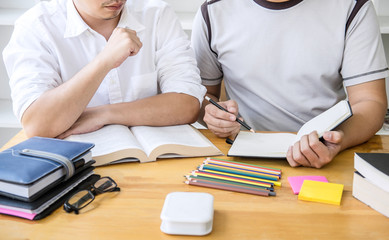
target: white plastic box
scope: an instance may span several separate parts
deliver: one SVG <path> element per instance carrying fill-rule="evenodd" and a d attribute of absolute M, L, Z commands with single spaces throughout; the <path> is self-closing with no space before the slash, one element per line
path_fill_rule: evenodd
<path fill-rule="evenodd" d="M 167 195 L 165 201 L 161 214 L 162 223 L 160 228 L 162 232 L 175 235 L 204 235 L 208 234 L 212 231 L 213 221 L 213 215 L 214 211 L 213 206 L 213 196 L 207 193 L 191 192 L 172 192 Z"/>

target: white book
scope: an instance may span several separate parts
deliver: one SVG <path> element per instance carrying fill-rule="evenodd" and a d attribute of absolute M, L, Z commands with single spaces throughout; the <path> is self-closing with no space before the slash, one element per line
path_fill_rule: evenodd
<path fill-rule="evenodd" d="M 227 155 L 229 156 L 252 157 L 285 158 L 289 147 L 301 139 L 301 137 L 316 130 L 320 139 L 323 136 L 324 132 L 329 131 L 334 129 L 346 120 L 352 116 L 352 111 L 348 101 L 343 100 L 332 107 L 304 124 L 297 133 L 254 133 L 246 131 L 242 131 L 238 134 L 231 147 Z"/>
<path fill-rule="evenodd" d="M 374 184 L 366 178 L 356 171 L 354 174 L 352 194 L 354 197 L 378 212 L 389 218 L 389 192 L 388 192 Z"/>
<path fill-rule="evenodd" d="M 369 152 L 371 153 L 354 153 L 354 168 L 362 175 L 375 185 L 383 189 L 384 191 L 389 192 L 389 153 L 375 153 Z"/>
<path fill-rule="evenodd" d="M 175 157 L 195 157 L 206 156 L 223 155 L 221 151 L 204 136 L 201 132 L 189 125 L 181 125 L 161 127 L 137 126 L 131 128 L 121 125 L 108 125 L 96 131 L 89 133 L 69 136 L 66 140 L 87 142 L 91 142 L 96 145 L 92 150 L 92 157 L 96 162 L 96 166 L 123 162 L 134 161 L 147 162 L 154 161 L 158 158 Z"/>

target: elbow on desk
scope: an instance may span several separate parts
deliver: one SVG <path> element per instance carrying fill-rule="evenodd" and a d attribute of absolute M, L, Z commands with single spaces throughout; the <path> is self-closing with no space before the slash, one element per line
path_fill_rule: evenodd
<path fill-rule="evenodd" d="M 49 132 L 51 131 L 46 131 L 42 129 L 38 129 L 30 126 L 24 126 L 23 124 L 23 129 L 25 133 L 25 135 L 29 138 L 37 136 L 41 137 L 45 137 L 54 138 L 59 135 L 57 134 L 53 134 Z"/>
<path fill-rule="evenodd" d="M 175 104 L 174 107 L 172 107 L 170 111 L 172 117 L 174 114 L 174 119 L 169 118 L 172 124 L 190 124 L 195 123 L 198 119 L 200 112 L 200 102 L 195 98 L 191 96 L 183 94 L 178 94 L 180 95 L 175 95 L 180 97 L 179 100 L 175 100 L 175 102 L 179 102 L 179 104 Z"/>
<path fill-rule="evenodd" d="M 55 131 L 55 128 L 50 124 L 41 123 L 30 121 L 22 121 L 22 126 L 26 136 L 29 138 L 36 136 L 43 137 L 49 137 L 53 138 L 59 135 L 58 131 Z"/>
<path fill-rule="evenodd" d="M 195 101 L 192 105 L 190 109 L 188 110 L 189 114 L 189 116 L 187 120 L 188 122 L 186 123 L 191 124 L 195 123 L 198 119 L 200 115 L 201 110 L 201 106 L 199 102 Z"/>
<path fill-rule="evenodd" d="M 193 105 L 192 107 L 188 107 L 185 113 L 180 116 L 178 120 L 177 124 L 191 124 L 196 122 L 198 118 L 200 111 L 199 106 Z"/>

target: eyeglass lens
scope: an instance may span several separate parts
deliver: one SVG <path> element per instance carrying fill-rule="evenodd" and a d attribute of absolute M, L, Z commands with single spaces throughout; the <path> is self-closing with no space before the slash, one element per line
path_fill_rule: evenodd
<path fill-rule="evenodd" d="M 100 178 L 94 185 L 94 189 L 95 187 L 96 191 L 100 193 L 110 191 L 117 187 L 116 183 L 111 180 L 112 179 L 106 178 Z"/>
<path fill-rule="evenodd" d="M 94 196 L 90 191 L 86 190 L 81 190 L 83 191 L 78 192 L 69 199 L 68 202 L 71 205 L 76 209 L 80 209 L 84 207 L 94 200 Z"/>

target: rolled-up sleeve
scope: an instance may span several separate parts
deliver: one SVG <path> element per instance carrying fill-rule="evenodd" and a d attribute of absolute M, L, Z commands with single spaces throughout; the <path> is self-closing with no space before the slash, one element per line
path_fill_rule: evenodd
<path fill-rule="evenodd" d="M 44 38 L 44 34 L 40 31 L 39 26 L 35 26 L 33 30 L 17 23 L 15 26 L 14 31 L 8 44 L 3 51 L 3 56 L 6 69 L 10 79 L 11 96 L 13 103 L 13 110 L 15 114 L 20 121 L 26 109 L 38 98 L 46 91 L 56 87 L 60 85 L 61 79 L 57 71 L 58 69 L 58 64 L 54 57 L 50 52 Z"/>
<path fill-rule="evenodd" d="M 167 6 L 161 10 L 160 17 L 157 24 L 157 38 L 156 65 L 158 73 L 158 79 L 161 93 L 172 92 L 184 93 L 196 97 L 201 104 L 207 89 L 202 85 L 193 50 L 190 45 L 190 41 L 180 25 L 179 21 L 174 12 L 169 6 Z"/>

